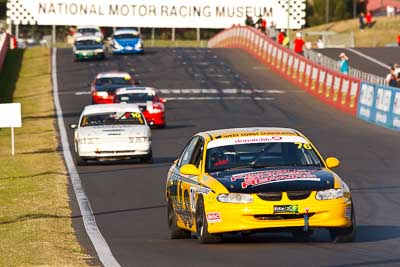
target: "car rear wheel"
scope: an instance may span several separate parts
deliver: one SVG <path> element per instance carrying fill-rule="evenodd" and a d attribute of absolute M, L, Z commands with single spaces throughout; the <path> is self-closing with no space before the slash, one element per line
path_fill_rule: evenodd
<path fill-rule="evenodd" d="M 196 230 L 197 238 L 201 244 L 205 244 L 221 242 L 222 240 L 222 235 L 210 234 L 208 231 L 208 224 L 205 213 L 204 204 L 203 198 L 200 196 L 197 202 L 196 209 Z"/>
<path fill-rule="evenodd" d="M 153 163 L 153 161 L 152 150 L 150 150 L 149 154 L 148 154 L 144 157 L 141 159 L 141 162 L 145 163 L 149 163 L 149 164 Z"/>
<path fill-rule="evenodd" d="M 336 243 L 352 242 L 355 240 L 356 236 L 356 218 L 354 206 L 352 201 L 351 208 L 351 218 L 352 224 L 350 227 L 344 228 L 333 228 L 329 229 L 332 241 Z"/>
<path fill-rule="evenodd" d="M 76 153 L 76 165 L 79 166 L 83 166 L 87 164 L 87 162 L 84 158 L 80 157 L 78 153 Z"/>
<path fill-rule="evenodd" d="M 177 220 L 176 215 L 173 209 L 172 205 L 173 204 L 168 201 L 168 224 L 170 235 L 170 239 L 186 239 L 191 237 L 191 232 L 180 228 L 177 225 Z"/>
<path fill-rule="evenodd" d="M 82 166 L 87 164 L 86 160 L 80 156 L 78 151 L 79 151 L 78 145 L 79 144 L 75 143 L 75 162 L 77 166 Z"/>

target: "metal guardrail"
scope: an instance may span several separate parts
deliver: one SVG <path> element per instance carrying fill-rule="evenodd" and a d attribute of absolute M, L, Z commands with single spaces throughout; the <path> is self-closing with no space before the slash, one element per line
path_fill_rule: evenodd
<path fill-rule="evenodd" d="M 320 65 L 333 70 L 339 71 L 339 66 L 338 61 L 324 55 L 313 50 L 305 50 L 305 57 L 306 57 Z M 364 81 L 376 84 L 385 85 L 385 78 L 377 75 L 365 72 L 362 71 L 355 68 L 349 67 L 349 75 L 355 77 Z"/>

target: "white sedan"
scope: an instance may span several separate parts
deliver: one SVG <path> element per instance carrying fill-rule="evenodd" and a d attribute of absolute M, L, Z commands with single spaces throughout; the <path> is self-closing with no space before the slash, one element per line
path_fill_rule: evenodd
<path fill-rule="evenodd" d="M 85 107 L 80 117 L 79 124 L 71 124 L 70 128 L 75 129 L 74 138 L 77 165 L 84 165 L 87 160 L 94 159 L 136 158 L 139 158 L 142 162 L 151 163 L 152 159 L 151 132 L 146 120 L 136 104 L 101 104 L 99 105 L 90 105 Z"/>

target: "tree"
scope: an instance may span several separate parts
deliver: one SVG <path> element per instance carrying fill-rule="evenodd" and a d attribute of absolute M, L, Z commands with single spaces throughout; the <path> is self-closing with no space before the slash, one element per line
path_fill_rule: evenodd
<path fill-rule="evenodd" d="M 313 26 L 325 23 L 328 16 L 329 22 L 352 18 L 353 12 L 353 0 L 314 0 L 312 1 L 308 1 L 307 12 L 307 26 Z M 329 5 L 329 12 L 327 15 L 327 2 Z"/>

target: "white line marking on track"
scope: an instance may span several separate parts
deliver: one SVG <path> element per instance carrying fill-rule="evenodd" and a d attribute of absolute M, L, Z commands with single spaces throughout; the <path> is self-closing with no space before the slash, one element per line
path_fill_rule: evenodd
<path fill-rule="evenodd" d="M 270 94 L 282 94 L 287 93 L 283 90 L 278 90 L 256 89 L 240 89 L 232 88 L 226 89 L 201 88 L 197 89 L 157 89 L 158 92 L 165 95 L 172 94 L 177 94 L 175 95 L 182 94 L 220 94 L 218 93 L 227 94 L 261 94 L 265 93 Z M 90 95 L 92 91 L 78 91 L 76 92 L 69 92 L 59 93 L 62 94 L 74 94 L 78 96 L 85 95 Z"/>
<path fill-rule="evenodd" d="M 81 180 L 73 161 L 65 127 L 62 110 L 58 93 L 58 86 L 56 58 L 57 49 L 53 47 L 52 64 L 52 75 L 53 95 L 57 116 L 57 121 L 59 128 L 62 148 L 68 172 L 70 176 L 73 188 L 80 210 L 86 231 L 89 237 L 92 242 L 102 264 L 107 267 L 110 266 L 121 266 L 113 256 L 110 248 L 101 233 L 97 225 L 89 200 L 84 192 Z"/>
<path fill-rule="evenodd" d="M 222 97 L 214 96 L 210 96 L 208 97 L 166 97 L 165 99 L 168 101 L 196 101 L 223 100 L 250 100 L 267 101 L 271 101 L 275 99 L 276 98 L 268 97 L 249 97 L 245 96 L 241 97 L 237 96 L 238 97 Z"/>
<path fill-rule="evenodd" d="M 91 93 L 91 91 L 83 91 L 79 92 L 75 92 L 75 95 L 90 95 Z"/>
<path fill-rule="evenodd" d="M 345 48 L 348 50 L 360 56 L 365 58 L 370 61 L 375 63 L 387 69 L 388 69 L 392 68 L 388 65 L 380 61 L 365 54 L 361 52 L 351 48 Z"/>

